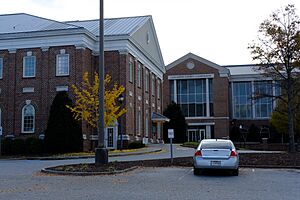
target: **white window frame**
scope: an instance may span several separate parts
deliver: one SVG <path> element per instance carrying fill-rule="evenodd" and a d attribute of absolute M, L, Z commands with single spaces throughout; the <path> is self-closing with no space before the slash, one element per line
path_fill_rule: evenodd
<path fill-rule="evenodd" d="M 30 56 L 24 56 L 23 59 L 23 78 L 31 78 L 35 77 L 36 73 L 36 56 L 28 55 Z M 33 75 L 26 75 L 26 68 L 30 66 L 26 66 L 26 59 L 30 59 L 28 58 L 34 59 L 33 66 L 34 64 L 33 69 Z"/>
<path fill-rule="evenodd" d="M 141 79 L 142 75 L 141 77 L 142 72 L 141 74 L 142 70 L 141 64 L 138 64 L 138 70 L 137 68 L 138 72 L 138 75 L 137 73 L 138 78 L 137 76 L 138 87 L 141 87 L 141 83 L 143 82 L 141 80 L 142 78 Z"/>
<path fill-rule="evenodd" d="M 145 137 L 148 138 L 149 136 L 149 112 L 150 111 L 146 110 L 145 123 Z"/>
<path fill-rule="evenodd" d="M 155 96 L 155 90 L 156 92 L 155 85 L 155 79 L 154 75 L 152 75 L 151 84 L 152 97 L 153 96 Z"/>
<path fill-rule="evenodd" d="M 61 53 L 62 54 L 57 54 L 56 57 L 56 76 L 69 76 L 70 72 L 70 56 L 69 54 Z M 59 62 L 61 60 L 58 60 L 62 57 L 67 57 L 67 61 L 66 66 L 61 66 L 62 64 L 63 63 Z M 59 70 L 63 68 L 61 67 L 66 67 L 67 68 L 66 72 L 67 70 L 67 73 L 61 73 L 60 71 L 62 70 Z"/>
<path fill-rule="evenodd" d="M 128 64 L 128 66 L 129 70 L 128 68 L 129 76 L 129 82 L 133 83 L 133 76 L 134 78 L 133 71 L 134 71 L 133 68 L 133 62 L 130 60 Z"/>
<path fill-rule="evenodd" d="M 161 91 L 161 87 L 160 80 L 157 80 L 157 99 L 160 99 L 161 93 L 160 95 Z"/>
<path fill-rule="evenodd" d="M 148 92 L 149 92 L 149 81 L 150 75 L 149 77 L 149 72 L 147 69 L 145 72 L 145 91 Z"/>
<path fill-rule="evenodd" d="M 22 133 L 34 133 L 35 131 L 35 109 L 33 105 L 31 104 L 25 104 L 27 105 L 23 106 L 22 111 Z M 24 121 L 25 115 L 24 115 L 25 113 L 24 112 L 26 107 L 30 107 L 28 106 L 32 107 L 33 111 L 33 126 L 31 131 L 25 131 L 24 128 L 25 128 L 24 125 Z"/>
<path fill-rule="evenodd" d="M 0 58 L 0 79 L 3 79 L 3 58 Z"/>

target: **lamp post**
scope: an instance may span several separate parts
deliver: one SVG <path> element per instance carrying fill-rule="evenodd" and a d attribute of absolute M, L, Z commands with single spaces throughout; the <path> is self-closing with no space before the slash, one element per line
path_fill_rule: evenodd
<path fill-rule="evenodd" d="M 122 120 L 122 115 L 120 118 L 120 134 L 121 132 L 120 141 L 120 150 L 124 149 L 123 148 L 123 135 Z M 118 97 L 118 101 L 121 106 L 124 101 L 124 96 L 122 94 Z"/>
<path fill-rule="evenodd" d="M 106 148 L 104 143 L 105 139 L 105 135 L 104 116 L 104 25 L 103 4 L 103 0 L 100 0 L 100 9 L 99 30 L 99 92 L 98 96 L 99 100 L 99 113 L 97 130 L 98 132 L 98 145 L 96 149 L 95 150 L 95 164 L 98 165 L 103 164 L 107 164 L 108 162 L 108 151 Z"/>

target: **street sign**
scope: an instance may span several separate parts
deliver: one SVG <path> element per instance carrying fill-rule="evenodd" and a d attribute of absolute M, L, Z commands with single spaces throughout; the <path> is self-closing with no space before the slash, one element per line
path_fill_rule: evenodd
<path fill-rule="evenodd" d="M 168 129 L 168 137 L 169 139 L 174 138 L 174 129 Z"/>

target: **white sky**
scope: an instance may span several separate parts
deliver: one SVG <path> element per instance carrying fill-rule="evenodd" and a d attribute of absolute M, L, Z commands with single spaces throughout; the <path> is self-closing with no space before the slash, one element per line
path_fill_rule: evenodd
<path fill-rule="evenodd" d="M 242 64 L 248 64 L 253 63 L 247 45 L 256 39 L 259 25 L 263 20 L 267 19 L 272 12 L 283 7 L 288 4 L 296 5 L 298 17 L 300 9 L 300 0 L 104 0 L 104 18 L 110 18 L 148 15 L 152 15 L 163 57 L 166 65 L 191 52 L 199 56 L 221 65 Z M 26 13 L 59 21 L 95 19 L 99 18 L 99 0 L 0 0 L 1 4 L 0 9 L 0 14 L 19 13 Z"/>

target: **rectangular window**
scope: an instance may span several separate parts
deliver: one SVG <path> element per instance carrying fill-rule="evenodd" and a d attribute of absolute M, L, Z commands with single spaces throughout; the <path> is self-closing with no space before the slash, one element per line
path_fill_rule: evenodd
<path fill-rule="evenodd" d="M 232 94 L 233 98 L 233 117 L 239 119 L 243 119 L 252 118 L 252 89 L 251 82 L 234 82 L 232 86 L 233 88 Z"/>
<path fill-rule="evenodd" d="M 254 82 L 254 93 L 262 97 L 257 99 L 254 101 L 255 113 L 255 117 L 258 118 L 269 118 L 272 112 L 273 108 L 273 96 L 272 98 L 273 90 L 273 86 L 271 81 L 256 81 L 258 82 Z"/>
<path fill-rule="evenodd" d="M 174 80 L 170 80 L 169 82 L 170 86 L 170 96 L 171 102 L 174 101 L 172 102 L 177 102 L 177 99 L 174 98 L 176 97 L 174 93 L 175 81 Z"/>
<path fill-rule="evenodd" d="M 141 133 L 141 113 L 140 109 L 137 113 L 138 117 L 137 115 L 137 134 L 140 135 Z"/>
<path fill-rule="evenodd" d="M 146 110 L 145 125 L 145 137 L 149 137 L 149 113 L 148 112 L 150 111 Z"/>
<path fill-rule="evenodd" d="M 152 96 L 156 95 L 155 94 L 156 89 L 155 88 L 155 78 L 153 74 L 152 76 L 152 80 L 151 84 Z"/>
<path fill-rule="evenodd" d="M 145 91 L 148 92 L 149 90 L 149 73 L 146 69 L 145 76 Z"/>
<path fill-rule="evenodd" d="M 190 79 L 188 80 L 176 80 L 176 96 L 173 92 L 175 87 L 174 81 L 171 81 L 171 85 L 170 87 L 172 92 L 171 93 L 171 100 L 177 100 L 177 102 L 181 107 L 182 110 L 185 117 L 204 117 L 209 116 L 208 110 L 207 107 L 209 105 L 212 111 L 213 106 L 212 91 L 212 81 L 208 81 L 209 85 L 209 90 L 205 89 L 207 88 L 206 83 L 206 79 Z M 210 115 L 211 117 L 213 113 L 211 111 Z"/>
<path fill-rule="evenodd" d="M 3 77 L 3 58 L 0 58 L 0 79 L 4 78 Z"/>
<path fill-rule="evenodd" d="M 69 74 L 69 54 L 58 54 L 56 60 L 56 76 L 68 76 Z"/>
<path fill-rule="evenodd" d="M 133 76 L 134 78 L 133 73 L 133 62 L 131 61 L 130 60 L 128 66 L 129 70 L 128 68 L 129 72 L 129 82 L 133 83 Z"/>
<path fill-rule="evenodd" d="M 24 57 L 23 58 L 23 77 L 27 78 L 28 76 L 28 78 L 33 77 L 35 77 L 36 67 L 36 57 L 34 56 L 26 56 Z"/>
<path fill-rule="evenodd" d="M 138 83 L 138 87 L 141 87 L 142 71 L 142 69 L 140 64 L 138 64 L 138 74 L 136 75 L 138 75 L 137 79 Z"/>
<path fill-rule="evenodd" d="M 159 79 L 157 82 L 157 98 L 160 99 L 160 94 L 161 96 L 160 92 L 161 94 L 161 87 Z"/>

